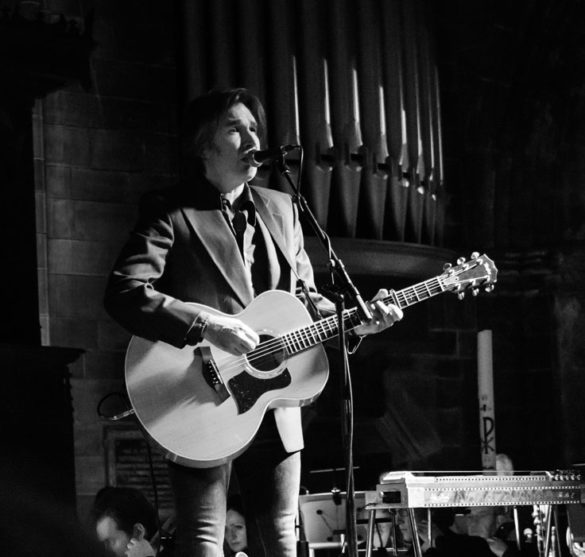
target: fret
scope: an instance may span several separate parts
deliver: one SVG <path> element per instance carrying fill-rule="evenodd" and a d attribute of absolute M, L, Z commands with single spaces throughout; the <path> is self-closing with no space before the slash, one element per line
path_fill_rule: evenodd
<path fill-rule="evenodd" d="M 290 334 L 285 334 L 281 337 L 286 351 L 290 356 L 294 353 L 293 349 L 293 345 L 290 338 Z"/>
<path fill-rule="evenodd" d="M 321 338 L 319 334 L 317 325 L 314 325 L 310 327 L 311 336 L 313 345 L 319 344 L 321 342 Z"/>
<path fill-rule="evenodd" d="M 417 302 L 419 302 L 425 300 L 426 298 L 423 291 L 422 291 L 420 286 L 415 286 L 413 290 L 414 290 Z"/>
<path fill-rule="evenodd" d="M 409 287 L 409 289 L 405 289 L 404 294 L 406 302 L 406 305 L 411 305 L 416 302 L 414 302 L 412 301 L 412 297 L 411 290 Z"/>
<path fill-rule="evenodd" d="M 429 297 L 431 297 L 433 295 L 430 288 L 429 289 L 428 281 L 423 283 L 427 291 Z"/>
<path fill-rule="evenodd" d="M 321 321 L 320 325 L 321 333 L 321 337 L 323 340 L 327 340 L 329 338 L 333 335 L 332 330 L 330 326 L 329 321 L 328 319 L 324 319 L 326 320 Z"/>
<path fill-rule="evenodd" d="M 299 330 L 298 332 L 299 340 L 300 338 L 301 347 L 303 350 L 307 348 L 308 348 L 306 337 L 303 333 L 303 330 Z"/>
<path fill-rule="evenodd" d="M 315 339 L 313 332 L 313 328 L 314 327 L 310 326 L 304 329 L 305 333 L 305 337 L 307 340 L 310 346 L 314 346 L 316 344 Z"/>
<path fill-rule="evenodd" d="M 306 336 L 303 331 L 303 329 L 297 331 L 299 339 L 300 339 L 301 349 L 303 350 L 307 348 L 307 341 Z"/>
<path fill-rule="evenodd" d="M 298 331 L 295 330 L 290 333 L 293 340 L 295 351 L 296 352 L 302 351 L 301 350 L 300 340 L 299 338 Z"/>
<path fill-rule="evenodd" d="M 397 304 L 398 304 L 400 308 L 404 308 L 408 305 L 403 292 L 399 291 L 395 293 L 396 297 Z"/>

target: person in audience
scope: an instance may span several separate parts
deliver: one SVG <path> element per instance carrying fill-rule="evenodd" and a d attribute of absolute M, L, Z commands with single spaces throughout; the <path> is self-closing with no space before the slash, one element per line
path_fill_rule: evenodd
<path fill-rule="evenodd" d="M 433 521 L 432 526 L 432 533 L 430 539 L 428 535 L 428 526 L 427 513 L 425 509 L 414 509 L 415 518 L 417 531 L 422 552 L 426 555 L 432 555 L 428 552 L 432 547 L 439 532 Z M 409 554 L 414 554 L 414 543 L 413 532 L 409 516 L 407 509 L 398 509 L 395 516 L 396 524 L 399 534 L 397 539 L 402 547 Z"/>
<path fill-rule="evenodd" d="M 104 546 L 108 554 L 117 557 L 152 557 L 156 556 L 156 551 L 149 541 L 155 534 L 157 530 L 157 517 L 155 509 L 141 491 L 131 488 L 107 486 L 103 488 L 96 494 L 91 513 L 91 518 L 97 538 Z"/>
<path fill-rule="evenodd" d="M 532 543 L 522 543 L 522 547 L 519 549 L 514 532 L 514 526 L 513 522 L 501 522 L 501 519 L 504 514 L 501 507 L 478 507 L 471 509 L 466 516 L 467 528 L 467 533 L 472 536 L 476 536 L 485 539 L 488 544 L 493 555 L 500 557 L 515 557 L 517 556 L 534 557 L 538 554 L 536 544 Z"/>
<path fill-rule="evenodd" d="M 566 542 L 569 552 L 572 557 L 585 557 L 585 543 L 575 541 L 572 533 L 569 527 L 566 530 Z"/>
<path fill-rule="evenodd" d="M 466 515 L 467 534 L 485 539 L 489 545 L 491 552 L 498 557 L 511 557 L 519 555 L 528 556 L 535 555 L 536 548 L 535 544 L 521 544 L 523 548 L 519 549 L 515 533 L 515 524 L 510 507 L 492 506 L 490 507 L 471 507 Z M 506 453 L 497 453 L 496 458 L 496 475 L 509 476 L 514 474 L 514 465 L 512 459 Z"/>
<path fill-rule="evenodd" d="M 471 509 L 466 517 L 467 521 L 467 533 L 472 536 L 480 537 L 486 540 L 492 553 L 498 557 L 509 557 L 516 553 L 515 548 L 504 539 L 496 535 L 498 515 L 500 514 L 499 508 L 493 507 L 477 507 Z"/>
<path fill-rule="evenodd" d="M 414 509 L 417 532 L 422 552 L 427 557 L 494 557 L 486 540 L 476 536 L 472 536 L 458 531 L 455 525 L 455 510 L 450 508 L 441 508 L 431 510 L 431 524 L 429 529 L 427 509 Z M 413 535 L 407 509 L 398 509 L 396 516 L 396 521 L 407 555 L 414 554 L 414 544 Z"/>
<path fill-rule="evenodd" d="M 228 498 L 227 506 L 225 534 L 224 557 L 230 557 L 234 556 L 243 557 L 251 557 L 248 549 L 247 532 L 247 528 L 244 511 L 239 496 L 233 495 Z"/>

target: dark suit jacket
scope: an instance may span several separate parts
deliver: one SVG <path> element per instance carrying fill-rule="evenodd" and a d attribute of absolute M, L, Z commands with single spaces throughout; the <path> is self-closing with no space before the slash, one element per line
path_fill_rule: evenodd
<path fill-rule="evenodd" d="M 163 341 L 180 348 L 185 347 L 187 334 L 197 318 L 198 310 L 185 302 L 198 302 L 230 314 L 238 313 L 253 300 L 253 290 L 234 236 L 221 211 L 219 193 L 206 180 L 147 194 L 141 204 L 138 222 L 116 263 L 106 289 L 105 306 L 110 315 L 131 333 L 152 340 Z M 313 271 L 303 245 L 303 236 L 296 209 L 289 195 L 259 187 L 251 187 L 252 198 L 261 221 L 260 229 L 266 238 L 269 233 L 276 237 L 301 278 L 314 290 Z M 269 287 L 295 293 L 297 279 L 280 250 L 267 237 Z M 299 450 L 303 444 L 299 408 L 277 408 L 275 412 L 277 427 L 287 451 Z M 331 303 L 317 296 L 320 306 L 331 308 Z"/>

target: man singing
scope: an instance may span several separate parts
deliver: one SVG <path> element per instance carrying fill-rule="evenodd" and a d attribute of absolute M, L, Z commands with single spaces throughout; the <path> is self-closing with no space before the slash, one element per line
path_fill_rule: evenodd
<path fill-rule="evenodd" d="M 141 205 L 139 219 L 110 276 L 104 303 L 109 313 L 132 334 L 180 348 L 205 341 L 233 355 L 243 355 L 254 349 L 259 341 L 259 334 L 234 315 L 240 313 L 261 292 L 277 289 L 294 294 L 301 278 L 317 308 L 327 316 L 334 311 L 332 302 L 316 293 L 311 265 L 305 250 L 297 210 L 290 195 L 250 185 L 258 169 L 251 161 L 251 154 L 260 148 L 265 132 L 264 110 L 258 99 L 243 88 L 209 92 L 191 102 L 184 117 L 183 153 L 186 164 L 181 185 L 145 195 Z M 303 442 L 300 408 L 280 407 L 267 412 L 252 443 L 243 454 L 225 464 L 201 469 L 168 462 L 177 515 L 177 557 L 219 557 L 222 551 L 228 484 L 233 467 L 242 493 L 247 519 L 254 524 L 249 533 L 250 554 L 271 557 L 292 557 L 296 556 L 295 517 L 297 510 Z M 353 330 L 359 336 L 381 331 L 403 317 L 400 308 L 382 302 L 388 291 L 381 290 L 370 303 L 373 317 Z M 196 302 L 223 313 L 210 312 L 185 302 Z"/>

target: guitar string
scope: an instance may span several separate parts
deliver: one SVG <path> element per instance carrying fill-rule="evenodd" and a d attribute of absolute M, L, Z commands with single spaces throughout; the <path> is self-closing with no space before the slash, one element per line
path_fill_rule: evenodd
<path fill-rule="evenodd" d="M 222 360 L 218 359 L 219 366 L 226 360 L 237 358 L 229 364 L 222 366 L 224 373 L 231 371 L 230 365 L 235 369 L 240 369 L 242 364 L 246 359 L 251 364 L 276 351 L 287 350 L 289 355 L 293 355 L 323 342 L 321 335 L 329 333 L 334 333 L 328 338 L 333 338 L 337 333 L 337 317 L 333 316 L 303 328 L 295 330 L 265 342 L 245 356 L 228 356 Z M 412 305 L 425 299 L 416 294 L 408 296 L 405 291 L 412 290 L 418 290 L 426 293 L 427 298 L 442 293 L 445 289 L 439 277 L 394 293 L 402 307 Z M 355 314 L 355 309 L 345 311 L 344 319 L 351 319 Z M 435 280 L 439 287 L 426 288 L 427 284 Z M 392 295 L 382 301 L 387 302 L 393 301 Z M 319 338 L 315 343 L 315 336 Z M 398 299 L 402 297 L 402 302 Z M 424 284 L 424 290 L 421 289 Z"/>
<path fill-rule="evenodd" d="M 262 343 L 248 354 L 243 356 L 234 356 L 230 355 L 217 360 L 218 365 L 223 368 L 222 372 L 227 373 L 234 369 L 240 369 L 243 362 L 247 361 L 252 364 L 259 361 L 267 355 L 273 354 L 284 349 L 291 355 L 301 352 L 337 335 L 337 316 L 332 316 L 300 329 L 294 330 Z M 455 272 L 430 279 L 393 293 L 401 308 L 409 306 L 441 293 L 446 290 L 447 279 L 452 279 L 466 270 L 462 269 Z M 344 320 L 353 318 L 358 310 L 354 309 L 344 311 Z M 390 295 L 382 300 L 385 303 L 394 302 L 394 297 Z M 459 285 L 465 282 L 474 282 L 478 277 L 464 281 L 459 281 Z M 333 333 L 330 337 L 323 339 L 319 335 Z M 315 343 L 314 334 L 310 331 L 314 331 L 320 339 Z M 237 358 L 226 365 L 222 365 L 225 361 Z M 426 296 L 420 297 L 416 292 L 422 292 Z M 327 325 L 330 321 L 334 321 L 336 325 Z M 437 283 L 433 286 L 429 287 L 432 283 Z M 317 330 L 321 328 L 321 333 Z M 292 353 L 290 347 L 294 349 Z M 309 344 L 305 345 L 308 340 Z"/>
<path fill-rule="evenodd" d="M 218 365 L 223 368 L 224 373 L 231 371 L 231 365 L 235 369 L 239 369 L 245 360 L 252 364 L 273 353 L 284 349 L 291 355 L 312 347 L 337 335 L 337 316 L 331 316 L 320 321 L 299 329 L 291 331 L 280 336 L 261 343 L 258 347 L 246 355 L 242 356 L 229 356 L 217 360 Z M 398 300 L 401 307 L 411 305 L 424 299 L 415 294 L 408 297 L 404 291 L 418 289 L 429 297 L 439 294 L 444 290 L 439 276 L 434 278 L 394 293 L 397 299 L 402 296 L 403 301 Z M 344 320 L 350 321 L 358 311 L 354 308 L 344 312 Z M 385 303 L 394 302 L 393 296 L 389 296 L 381 300 Z M 434 281 L 439 284 L 429 288 L 425 285 Z M 222 366 L 225 361 L 237 358 L 229 364 Z M 329 333 L 333 333 L 328 337 L 320 338 Z M 315 343 L 315 336 L 319 338 Z"/>
<path fill-rule="evenodd" d="M 235 358 L 237 359 L 223 368 L 224 373 L 230 371 L 230 365 L 239 370 L 246 359 L 252 364 L 269 354 L 285 349 L 292 355 L 324 342 L 320 335 L 328 331 L 335 333 L 329 339 L 336 335 L 336 326 L 331 325 L 325 326 L 330 320 L 337 322 L 337 318 L 333 316 L 303 328 L 292 331 L 263 343 L 258 347 L 246 355 L 240 357 L 228 356 L 227 360 Z M 443 292 L 445 288 L 440 276 L 423 282 L 394 293 L 401 307 L 406 307 Z M 344 319 L 351 319 L 355 314 L 355 309 L 345 311 Z M 383 300 L 386 304 L 394 300 L 391 295 Z M 435 286 L 428 288 L 428 284 L 436 282 Z M 418 296 L 417 292 L 423 292 L 425 297 Z M 315 334 L 319 336 L 319 340 L 315 342 L 314 338 Z M 415 291 L 409 295 L 407 291 Z M 316 329 L 322 328 L 321 333 Z M 217 361 L 221 365 L 222 359 Z M 402 302 L 398 299 L 402 296 Z M 294 351 L 290 351 L 291 345 Z M 476 279 L 467 280 L 471 282 Z"/>

